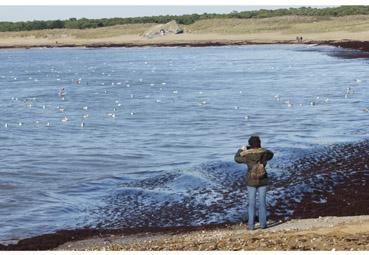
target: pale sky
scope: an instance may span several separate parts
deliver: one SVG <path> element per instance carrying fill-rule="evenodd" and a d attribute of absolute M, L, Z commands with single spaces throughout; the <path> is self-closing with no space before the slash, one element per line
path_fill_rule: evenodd
<path fill-rule="evenodd" d="M 123 17 L 151 16 L 164 15 L 177 15 L 198 13 L 199 14 L 207 12 L 208 13 L 228 13 L 234 10 L 239 11 L 265 9 L 274 9 L 294 7 L 301 7 L 299 6 L 156 6 L 77 6 L 0 6 L 0 21 L 19 21 L 42 20 L 50 20 L 76 18 L 100 18 Z"/>

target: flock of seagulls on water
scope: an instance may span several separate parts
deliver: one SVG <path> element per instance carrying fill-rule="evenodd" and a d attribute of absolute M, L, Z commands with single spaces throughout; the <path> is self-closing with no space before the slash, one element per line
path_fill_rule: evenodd
<path fill-rule="evenodd" d="M 283 96 L 278 94 L 273 97 L 277 102 L 282 102 L 289 108 L 296 106 L 304 106 L 304 103 L 294 103 L 290 100 L 282 100 Z M 82 107 L 83 112 L 79 126 L 82 128 L 86 127 L 86 121 L 89 117 L 89 108 L 87 105 Z M 122 106 L 119 100 L 115 100 L 115 104 L 112 110 L 105 115 L 113 119 L 117 118 L 118 114 L 118 108 Z M 306 105 L 315 106 L 321 102 L 327 103 L 331 100 L 329 98 L 317 96 Z M 56 107 L 57 111 L 64 114 L 63 118 L 61 120 L 62 123 L 68 123 L 70 120 L 65 109 L 61 104 Z M 65 101 L 67 94 L 67 90 L 63 87 L 58 89 L 58 97 L 61 102 Z M 37 98 L 27 98 L 23 100 L 27 108 L 32 108 Z M 354 91 L 352 87 L 347 87 L 344 94 L 344 98 L 348 98 L 354 94 Z M 209 102 L 207 99 L 201 99 L 197 106 L 207 106 Z M 82 77 L 73 81 L 77 85 L 81 85 Z M 43 122 L 46 127 L 52 126 L 50 122 L 51 121 Z M 123 82 L 112 82 L 111 85 L 122 85 Z M 8 128 L 10 127 L 10 123 L 4 123 L 2 127 Z M 15 125 L 19 126 L 23 126 L 25 124 L 23 122 L 19 122 Z M 251 116 L 248 115 L 244 116 L 244 120 L 249 120 Z M 355 83 L 359 84 L 362 82 L 360 79 L 355 79 Z M 45 110 L 51 106 L 42 105 L 42 109 Z M 19 101 L 17 97 L 12 97 L 11 100 L 14 101 Z M 199 90 L 198 95 L 203 96 L 204 92 Z M 172 93 L 175 94 L 179 94 L 178 90 L 173 90 Z M 363 111 L 369 113 L 369 109 L 364 107 Z M 38 125 L 42 123 L 38 120 L 33 122 Z M 234 106 L 234 110 L 238 110 L 241 108 L 238 106 Z M 155 102 L 157 103 L 161 103 L 161 99 L 156 99 Z M 135 98 L 134 94 L 130 94 L 131 99 Z M 124 84 L 128 89 L 130 86 L 130 84 Z M 152 83 L 148 85 L 152 87 L 156 85 Z M 104 89 L 104 94 L 108 94 L 108 91 Z M 145 98 L 149 98 L 151 96 L 146 94 Z M 166 85 L 166 82 L 162 82 L 161 85 Z M 130 112 L 129 115 L 134 115 L 134 112 Z M 243 94 L 243 91 L 239 91 L 239 94 Z M 138 80 L 142 83 L 143 79 Z M 6 78 L 5 76 L 1 76 L 1 78 Z M 17 77 L 14 77 L 14 80 L 17 80 Z M 102 85 L 108 85 L 103 82 Z M 60 81 L 60 77 L 56 80 Z M 88 81 L 84 84 L 88 85 Z M 162 90 L 162 86 L 158 89 Z M 12 127 L 16 124 L 12 123 Z"/>
<path fill-rule="evenodd" d="M 321 102 L 327 103 L 331 100 L 327 97 L 323 98 L 324 97 L 316 96 L 315 99 L 310 101 L 309 104 L 310 106 L 314 106 Z M 345 100 L 354 94 L 354 91 L 352 87 L 347 87 L 345 92 L 344 95 Z M 294 106 L 294 105 L 291 100 L 287 100 L 283 102 L 290 108 Z M 275 95 L 274 98 L 277 101 L 281 101 L 281 96 L 279 95 Z M 355 82 L 358 84 L 362 82 L 360 79 L 355 79 Z M 368 108 L 364 108 L 363 111 L 365 112 L 369 112 L 369 110 Z M 299 103 L 298 106 L 304 106 L 304 104 L 303 103 Z"/>
<path fill-rule="evenodd" d="M 69 117 L 66 114 L 65 107 L 59 105 L 55 107 L 59 112 L 64 114 L 64 116 L 61 120 L 62 123 L 66 123 L 70 121 Z M 86 125 L 85 121 L 89 116 L 88 110 L 88 106 L 83 106 L 82 109 L 85 112 L 82 116 L 82 120 L 80 124 L 80 127 L 84 128 Z M 27 98 L 23 100 L 23 102 L 26 106 L 28 108 L 32 108 L 36 100 L 35 96 L 31 98 Z M 67 94 L 65 89 L 64 87 L 59 89 L 58 94 L 59 98 L 61 101 L 65 101 L 66 95 Z M 107 115 L 113 118 L 116 118 L 116 114 L 117 108 L 114 107 L 112 112 L 111 113 L 107 113 Z M 117 100 L 114 102 L 116 103 L 116 107 L 121 107 L 122 104 Z M 47 127 L 51 127 L 51 123 L 49 121 L 45 123 L 46 128 Z M 10 125 L 10 124 L 5 122 L 4 127 L 9 129 Z M 75 81 L 77 85 L 81 84 L 81 78 Z M 12 97 L 11 100 L 14 101 L 18 101 L 20 100 L 16 97 Z M 23 126 L 24 124 L 23 122 L 19 122 L 18 121 L 17 126 Z M 45 110 L 48 108 L 46 105 L 42 105 L 42 109 Z M 37 120 L 33 123 L 37 124 L 41 124 L 39 120 Z M 107 94 L 107 92 L 105 89 L 104 93 Z M 131 116 L 135 113 L 131 112 Z"/>
<path fill-rule="evenodd" d="M 12 97 L 10 101 L 19 102 L 23 102 L 26 107 L 30 109 L 37 107 L 36 104 L 37 98 L 33 97 L 29 97 L 24 99 L 20 99 L 16 97 Z M 123 107 L 119 100 L 115 100 L 115 104 L 111 112 L 106 113 L 106 117 L 107 116 L 113 119 L 117 118 L 118 114 L 118 108 Z M 88 112 L 89 108 L 87 105 L 82 107 L 82 109 L 84 112 L 82 116 L 82 120 L 79 125 L 83 129 L 86 125 L 86 120 L 90 117 Z M 71 120 L 68 116 L 64 106 L 63 105 L 56 106 L 57 112 L 63 113 L 65 115 L 61 120 L 62 123 L 67 123 Z M 58 98 L 61 102 L 66 101 L 67 93 L 66 89 L 63 87 L 59 88 L 57 94 Z M 9 128 L 12 126 L 23 126 L 24 124 L 22 121 L 17 123 L 4 123 L 2 127 Z M 52 127 L 50 121 L 44 122 L 42 123 L 38 120 L 33 122 L 38 125 L 43 124 L 47 127 Z M 124 85 L 128 88 L 132 86 L 126 80 L 126 85 L 121 82 L 112 82 L 111 85 Z M 42 110 L 45 110 L 53 108 L 51 105 L 42 105 Z M 77 85 L 81 85 L 82 78 L 72 81 Z M 168 84 L 165 82 L 158 83 L 163 86 Z M 130 94 L 130 98 L 133 99 L 135 98 L 134 94 Z M 178 90 L 173 90 L 173 94 L 178 94 Z M 128 112 L 131 116 L 135 115 L 135 112 Z M 38 79 L 32 79 L 30 76 L 30 80 L 38 82 Z M 149 87 L 153 87 L 156 85 L 152 82 Z M 108 90 L 104 90 L 103 94 L 108 94 Z M 156 102 L 159 103 L 162 101 L 160 99 L 156 99 Z M 102 82 L 101 85 L 109 85 L 105 82 Z M 143 78 L 139 78 L 139 82 L 143 82 Z M 0 78 L 8 78 L 5 76 L 0 76 Z M 146 94 L 145 98 L 149 98 L 150 96 Z M 58 81 L 62 80 L 59 77 L 57 80 Z M 162 87 L 159 87 L 160 91 L 162 91 Z M 14 80 L 17 80 L 17 77 L 14 77 Z M 88 81 L 84 84 L 88 85 Z M 104 71 L 103 75 L 107 74 Z M 11 70 L 9 73 L 13 73 Z M 69 90 L 72 91 L 72 89 Z"/>

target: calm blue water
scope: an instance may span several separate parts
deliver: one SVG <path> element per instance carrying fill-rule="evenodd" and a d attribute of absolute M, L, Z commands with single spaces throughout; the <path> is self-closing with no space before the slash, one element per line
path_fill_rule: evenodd
<path fill-rule="evenodd" d="M 246 143 L 248 136 L 255 133 L 261 136 L 264 145 L 275 152 L 275 159 L 271 162 L 270 171 L 283 173 L 283 166 L 294 158 L 326 145 L 361 140 L 369 136 L 368 113 L 364 109 L 368 107 L 369 65 L 366 59 L 341 59 L 329 55 L 335 48 L 279 45 L 264 46 L 181 48 L 40 49 L 0 51 L 0 240 L 7 241 L 50 232 L 60 229 L 88 226 L 147 226 L 176 224 L 165 220 L 158 211 L 158 218 L 146 218 L 148 214 L 160 206 L 164 208 L 174 204 L 196 211 L 204 210 L 208 216 L 193 224 L 213 223 L 236 218 L 243 213 L 244 206 L 217 209 L 223 198 L 215 191 L 240 180 L 244 171 L 243 167 L 233 163 L 233 156 L 238 147 Z M 64 98 L 57 94 L 62 87 L 66 90 Z M 182 222 L 189 224 L 190 218 Z"/>

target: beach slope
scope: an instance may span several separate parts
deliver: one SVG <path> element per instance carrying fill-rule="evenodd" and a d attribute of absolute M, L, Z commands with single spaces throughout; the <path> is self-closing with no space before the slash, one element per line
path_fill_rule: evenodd
<path fill-rule="evenodd" d="M 65 243 L 57 248 L 57 250 L 101 250 L 105 251 L 130 250 L 369 250 L 369 216 L 352 216 L 350 217 L 322 217 L 314 219 L 307 219 L 293 220 L 283 223 L 274 223 L 274 226 L 264 230 L 247 231 L 244 224 L 236 225 L 208 230 L 200 230 L 181 233 L 175 232 L 151 234 L 153 233 L 144 233 L 126 236 L 122 235 L 111 235 L 93 238 L 81 241 Z"/>

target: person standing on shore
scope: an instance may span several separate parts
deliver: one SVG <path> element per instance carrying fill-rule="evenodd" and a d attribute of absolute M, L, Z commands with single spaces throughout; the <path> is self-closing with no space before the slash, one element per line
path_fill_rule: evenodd
<path fill-rule="evenodd" d="M 245 146 L 238 150 L 233 159 L 238 163 L 245 164 L 247 165 L 246 183 L 248 194 L 249 203 L 248 204 L 248 230 L 254 230 L 255 211 L 256 197 L 256 193 L 260 194 L 259 195 L 259 219 L 260 227 L 263 229 L 267 228 L 266 211 L 266 194 L 268 182 L 268 177 L 265 169 L 267 162 L 272 159 L 274 154 L 269 150 L 265 149 L 261 147 L 261 139 L 257 136 L 251 136 L 248 141 L 249 146 L 245 147 Z"/>

